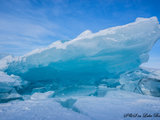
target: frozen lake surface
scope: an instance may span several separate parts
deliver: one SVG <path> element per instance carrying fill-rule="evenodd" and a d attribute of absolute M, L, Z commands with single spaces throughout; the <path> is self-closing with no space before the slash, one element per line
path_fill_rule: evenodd
<path fill-rule="evenodd" d="M 122 91 L 109 91 L 104 97 L 84 96 L 75 97 L 53 98 L 48 98 L 48 96 L 53 93 L 52 92 L 42 93 L 36 93 L 32 95 L 31 99 L 23 101 L 13 101 L 9 103 L 0 104 L 0 119 L 3 120 L 130 120 L 134 119 L 155 120 L 159 120 L 160 116 L 158 117 L 157 117 L 153 115 L 160 112 L 160 98 L 149 96 L 142 95 L 134 93 Z M 130 113 L 134 114 L 133 115 L 137 114 L 142 116 L 141 117 L 135 116 L 137 117 L 130 117 L 125 114 Z M 146 117 L 146 115 L 144 114 L 152 115 L 152 117 Z"/>

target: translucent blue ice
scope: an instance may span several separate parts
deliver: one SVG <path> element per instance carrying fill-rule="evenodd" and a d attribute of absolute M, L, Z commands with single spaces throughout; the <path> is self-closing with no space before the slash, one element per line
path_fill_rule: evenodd
<path fill-rule="evenodd" d="M 137 18 L 135 22 L 126 25 L 109 28 L 98 32 L 94 33 L 88 30 L 82 33 L 76 38 L 72 40 L 64 42 L 58 41 L 53 43 L 47 47 L 42 49 L 37 49 L 23 56 L 17 57 L 8 56 L 0 60 L 0 70 L 10 75 L 14 75 L 20 77 L 22 81 L 25 81 L 29 84 L 22 89 L 24 90 L 19 90 L 19 93 L 32 92 L 34 88 L 39 89 L 36 91 L 44 91 L 66 86 L 92 85 L 97 86 L 102 83 L 106 84 L 110 87 L 115 87 L 121 84 L 118 79 L 119 79 L 120 75 L 128 71 L 133 71 L 137 69 L 143 63 L 147 61 L 149 57 L 148 53 L 151 49 L 156 41 L 160 38 L 160 26 L 158 21 L 156 17 L 152 17 L 150 18 Z"/>

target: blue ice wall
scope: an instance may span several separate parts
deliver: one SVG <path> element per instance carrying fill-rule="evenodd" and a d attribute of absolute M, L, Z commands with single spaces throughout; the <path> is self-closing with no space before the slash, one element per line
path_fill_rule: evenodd
<path fill-rule="evenodd" d="M 76 85 L 83 84 L 98 84 L 103 79 L 113 79 L 119 78 L 120 74 L 137 69 L 140 65 L 148 60 L 148 53 L 151 49 L 154 44 L 160 37 L 160 26 L 158 21 L 156 17 L 150 18 L 137 18 L 135 22 L 126 25 L 109 28 L 98 32 L 94 33 L 88 30 L 84 32 L 74 39 L 63 43 L 61 41 L 57 41 L 52 44 L 46 48 L 34 50 L 32 52 L 20 57 L 13 57 L 9 56 L 4 58 L 5 59 L 0 60 L 0 70 L 5 72 L 9 75 L 13 74 L 14 75 L 18 76 L 23 80 L 36 84 L 43 83 L 39 85 L 42 86 L 45 84 L 50 84 L 52 83 L 57 84 L 60 86 Z"/>

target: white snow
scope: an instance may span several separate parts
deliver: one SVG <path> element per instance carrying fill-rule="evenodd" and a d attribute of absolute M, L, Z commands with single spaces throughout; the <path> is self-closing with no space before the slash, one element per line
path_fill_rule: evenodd
<path fill-rule="evenodd" d="M 63 98 L 50 98 L 36 100 L 14 101 L 9 103 L 1 104 L 0 105 L 0 119 L 3 120 L 57 120 L 130 120 L 134 119 L 155 120 L 159 120 L 160 118 L 160 117 L 143 117 L 143 114 L 146 113 L 153 115 L 155 113 L 159 113 L 160 107 L 160 98 L 153 97 L 149 96 L 146 96 L 128 92 L 120 91 L 109 91 L 105 97 L 83 96 L 79 97 Z M 137 113 L 142 116 L 141 118 L 135 117 L 136 118 L 130 117 L 125 117 L 123 116 L 128 113 L 137 114 Z M 62 102 L 56 102 L 58 101 L 64 101 Z M 63 100 L 66 99 L 66 101 Z"/>

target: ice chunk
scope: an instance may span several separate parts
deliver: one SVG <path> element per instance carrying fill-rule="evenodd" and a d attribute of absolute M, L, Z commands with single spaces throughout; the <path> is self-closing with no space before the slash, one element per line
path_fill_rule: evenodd
<path fill-rule="evenodd" d="M 45 93 L 35 93 L 31 96 L 31 100 L 39 100 L 46 99 L 51 96 L 54 92 L 55 91 L 49 91 Z"/>
<path fill-rule="evenodd" d="M 16 90 L 21 87 L 22 84 L 20 79 L 19 78 L 19 77 L 12 75 L 10 76 L 6 74 L 5 73 L 0 71 L 0 103 L 2 102 L 6 102 L 11 100 L 20 98 L 22 97 L 18 94 Z"/>
<path fill-rule="evenodd" d="M 121 75 L 120 80 L 120 82 L 122 86 L 122 88 L 128 91 L 137 92 L 141 94 L 143 94 L 155 96 L 160 97 L 160 70 L 154 69 L 142 68 L 144 69 L 139 69 L 135 71 L 130 72 L 126 72 L 126 73 Z"/>
<path fill-rule="evenodd" d="M 141 63 L 148 61 L 148 53 L 154 44 L 160 37 L 160 26 L 156 17 L 152 17 L 150 18 L 142 19 L 138 19 L 134 22 L 123 26 L 114 27 L 100 31 L 96 33 L 91 33 L 90 31 L 86 31 L 74 39 L 63 43 L 59 41 L 55 42 L 47 48 L 39 49 L 35 50 L 28 54 L 20 57 L 10 58 L 5 58 L 0 61 L 0 70 L 4 71 L 9 74 L 19 75 L 22 79 L 37 84 L 43 81 L 45 85 L 49 82 L 53 84 L 58 84 L 58 86 L 70 85 L 77 84 L 75 85 L 84 84 L 97 84 L 100 80 L 105 79 L 113 79 L 118 78 L 121 73 L 128 71 L 137 69 Z"/>

